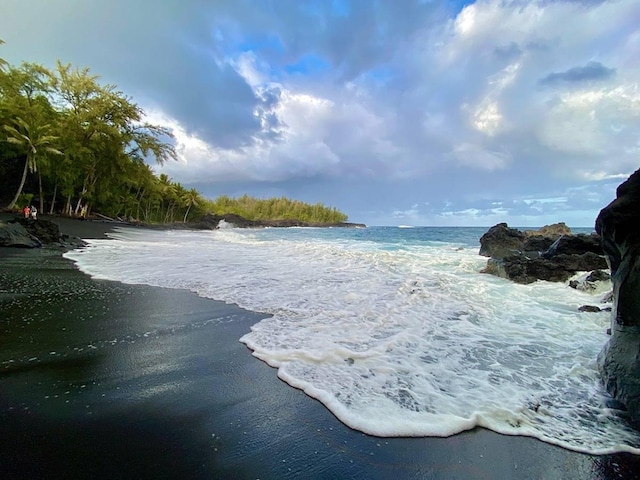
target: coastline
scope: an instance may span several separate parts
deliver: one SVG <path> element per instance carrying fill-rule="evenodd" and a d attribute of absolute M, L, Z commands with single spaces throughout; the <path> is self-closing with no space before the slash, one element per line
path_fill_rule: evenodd
<path fill-rule="evenodd" d="M 640 478 L 640 457 L 624 454 L 593 456 L 573 452 L 526 437 L 509 437 L 478 428 L 449 438 L 373 438 L 342 425 L 322 404 L 277 379 L 275 370 L 258 360 L 238 339 L 265 315 L 196 296 L 190 292 L 91 279 L 53 249 L 13 250 L 0 252 L 0 302 L 3 314 L 0 333 L 0 475 L 4 478 L 378 478 L 559 478 L 570 479 Z M 59 224 L 63 233 L 86 238 L 102 238 L 118 224 L 45 217 Z"/>

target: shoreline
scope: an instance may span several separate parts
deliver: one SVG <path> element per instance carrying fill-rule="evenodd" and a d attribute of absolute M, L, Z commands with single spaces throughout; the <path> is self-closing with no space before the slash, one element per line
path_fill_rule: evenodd
<path fill-rule="evenodd" d="M 14 250 L 0 253 L 0 302 L 4 318 L 0 323 L 0 426 L 0 475 L 4 478 L 295 478 L 554 478 L 577 479 L 640 478 L 640 457 L 627 454 L 593 456 L 570 451 L 527 437 L 506 436 L 479 428 L 447 438 L 376 438 L 350 429 L 336 419 L 322 404 L 278 379 L 275 370 L 251 355 L 251 351 L 238 339 L 265 315 L 182 291 L 90 279 L 54 249 Z M 102 238 L 118 224 L 64 219 L 61 232 L 83 238 Z"/>

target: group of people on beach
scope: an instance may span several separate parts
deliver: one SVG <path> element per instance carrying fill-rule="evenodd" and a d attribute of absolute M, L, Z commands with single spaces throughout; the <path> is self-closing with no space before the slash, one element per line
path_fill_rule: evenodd
<path fill-rule="evenodd" d="M 37 218 L 37 209 L 36 207 L 32 205 L 30 206 L 26 205 L 23 210 L 25 220 L 26 219 L 31 218 L 34 220 L 38 219 Z"/>

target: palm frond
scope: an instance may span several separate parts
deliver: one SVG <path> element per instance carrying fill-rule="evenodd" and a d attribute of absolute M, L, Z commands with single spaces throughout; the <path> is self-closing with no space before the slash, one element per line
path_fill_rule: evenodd
<path fill-rule="evenodd" d="M 44 147 L 45 152 L 48 153 L 56 155 L 64 155 L 64 153 L 59 150 L 52 147 Z"/>
<path fill-rule="evenodd" d="M 15 144 L 18 145 L 23 145 L 23 142 L 18 139 L 14 137 L 7 137 L 6 141 L 9 143 Z"/>

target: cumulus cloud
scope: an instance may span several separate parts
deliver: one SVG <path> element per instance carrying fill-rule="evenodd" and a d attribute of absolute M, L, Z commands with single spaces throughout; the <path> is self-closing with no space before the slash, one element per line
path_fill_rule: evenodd
<path fill-rule="evenodd" d="M 554 99 L 554 103 L 548 109 L 538 131 L 541 142 L 556 151 L 579 154 L 594 160 L 576 168 L 576 174 L 585 176 L 602 169 L 602 165 L 598 165 L 598 161 L 607 158 L 611 174 L 616 174 L 629 169 L 638 160 L 633 158 L 640 152 L 640 146 L 637 141 L 637 130 L 640 126 L 640 90 L 637 83 L 618 83 L 605 88 L 575 90 L 562 94 Z"/>
<path fill-rule="evenodd" d="M 637 169 L 640 146 L 640 74 L 638 66 L 640 4 L 635 0 L 600 1 L 544 0 L 478 0 L 458 10 L 446 2 L 337 2 L 284 0 L 267 4 L 252 0 L 210 2 L 191 0 L 179 3 L 125 0 L 69 2 L 7 0 L 9 14 L 0 17 L 0 35 L 6 42 L 1 56 L 15 62 L 15 56 L 51 64 L 56 57 L 87 66 L 135 97 L 151 114 L 152 119 L 174 130 L 180 161 L 163 167 L 175 180 L 202 185 L 242 184 L 249 193 L 277 184 L 286 194 L 302 183 L 309 186 L 302 194 L 320 196 L 320 189 L 355 205 L 368 204 L 376 211 L 405 212 L 429 222 L 438 220 L 421 210 L 428 201 L 431 215 L 442 215 L 434 205 L 456 198 L 446 217 L 491 220 L 505 214 L 536 215 L 526 202 L 510 203 L 521 190 L 565 189 L 591 183 L 598 188 Z M 462 204 L 466 195 L 483 184 L 492 186 L 494 205 Z M 536 205 L 549 215 L 558 204 L 544 201 Z M 30 24 L 30 35 L 24 35 L 20 25 Z M 348 183 L 351 197 L 339 189 Z M 537 198 L 561 197 L 550 192 Z"/>

